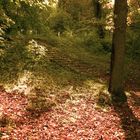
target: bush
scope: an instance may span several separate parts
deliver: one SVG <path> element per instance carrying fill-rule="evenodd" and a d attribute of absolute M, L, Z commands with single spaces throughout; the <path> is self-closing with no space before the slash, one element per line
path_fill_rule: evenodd
<path fill-rule="evenodd" d="M 50 16 L 49 21 L 49 25 L 52 30 L 57 33 L 63 33 L 65 30 L 69 29 L 72 23 L 72 21 L 71 16 L 67 13 L 63 11 L 57 11 L 55 12 Z"/>
<path fill-rule="evenodd" d="M 127 47 L 127 53 L 130 57 L 135 58 L 140 58 L 140 42 L 139 37 L 140 39 L 140 34 L 138 30 L 134 30 L 133 28 L 129 28 L 128 32 L 127 33 L 127 45 L 126 43 Z"/>
<path fill-rule="evenodd" d="M 102 48 L 104 53 L 110 53 L 111 51 L 112 43 L 111 38 L 107 37 L 109 38 L 104 38 L 106 39 L 101 40 Z"/>
<path fill-rule="evenodd" d="M 96 32 L 97 31 L 93 31 L 91 32 L 90 32 L 86 34 L 82 35 L 81 40 L 81 41 L 83 45 L 88 51 L 93 52 L 100 52 L 102 48 L 102 45 L 100 40 Z"/>

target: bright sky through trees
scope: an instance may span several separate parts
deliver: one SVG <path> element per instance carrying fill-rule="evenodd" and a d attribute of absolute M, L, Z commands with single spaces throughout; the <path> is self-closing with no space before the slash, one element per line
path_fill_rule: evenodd
<path fill-rule="evenodd" d="M 111 0 L 112 2 L 113 5 L 115 1 L 115 0 Z"/>

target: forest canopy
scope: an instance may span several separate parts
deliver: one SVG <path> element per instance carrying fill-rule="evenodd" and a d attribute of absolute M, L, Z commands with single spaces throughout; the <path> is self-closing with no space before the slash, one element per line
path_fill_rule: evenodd
<path fill-rule="evenodd" d="M 45 0 L 1 0 L 0 4 L 1 10 L 0 12 L 1 16 L 0 23 L 1 29 L 0 33 L 1 37 L 8 38 L 12 38 L 12 36 L 20 36 L 24 35 L 29 36 L 50 36 L 49 34 L 56 36 L 59 35 L 67 37 L 73 36 L 80 39 L 83 41 L 83 45 L 88 46 L 92 49 L 108 52 L 111 50 L 111 40 L 113 25 L 113 6 L 111 1 L 107 0 L 100 0 L 98 4 L 95 0 L 81 0 L 77 1 L 71 0 L 68 1 L 62 0 L 57 1 L 53 0 L 43 1 Z M 139 56 L 139 42 L 136 43 L 139 37 L 139 20 L 140 16 L 139 11 L 139 1 L 129 1 L 128 27 L 127 32 L 127 52 L 131 57 L 135 57 Z M 97 47 L 91 47 L 95 45 Z"/>

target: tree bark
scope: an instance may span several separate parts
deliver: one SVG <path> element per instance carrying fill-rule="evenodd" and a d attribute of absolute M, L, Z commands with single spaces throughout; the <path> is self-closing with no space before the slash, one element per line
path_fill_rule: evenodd
<path fill-rule="evenodd" d="M 102 18 L 102 14 L 103 10 L 102 5 L 99 0 L 92 0 L 93 5 L 94 9 L 94 15 L 97 21 L 100 21 Z M 98 23 L 97 28 L 97 32 L 99 36 L 99 38 L 102 38 L 102 40 L 105 36 L 104 28 L 102 24 L 100 23 Z"/>
<path fill-rule="evenodd" d="M 125 102 L 126 100 L 126 96 L 124 90 L 124 67 L 125 49 L 126 32 L 127 22 L 127 11 L 128 13 L 127 6 L 127 0 L 115 0 L 114 13 L 114 29 L 112 43 L 112 47 L 111 64 L 111 70 L 109 86 L 109 92 L 111 93 L 112 97 L 113 100 Z"/>

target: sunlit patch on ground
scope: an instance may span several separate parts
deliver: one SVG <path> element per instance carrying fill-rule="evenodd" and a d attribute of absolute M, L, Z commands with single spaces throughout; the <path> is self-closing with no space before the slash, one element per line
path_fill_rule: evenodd
<path fill-rule="evenodd" d="M 7 92 L 13 92 L 24 93 L 25 95 L 29 93 L 30 93 L 31 89 L 30 85 L 31 79 L 31 77 L 32 73 L 28 71 L 24 71 L 21 75 L 20 73 L 19 79 L 17 80 L 17 84 L 13 85 L 5 85 L 5 88 Z"/>

